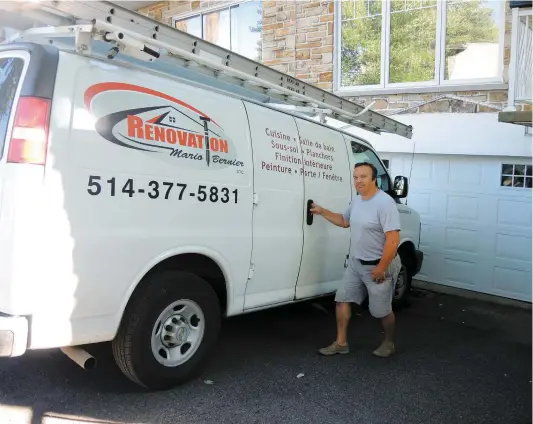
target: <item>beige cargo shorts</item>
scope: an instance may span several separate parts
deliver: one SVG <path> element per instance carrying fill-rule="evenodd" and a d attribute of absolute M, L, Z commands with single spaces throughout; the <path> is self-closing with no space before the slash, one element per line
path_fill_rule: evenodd
<path fill-rule="evenodd" d="M 392 302 L 395 286 L 401 267 L 401 261 L 398 254 L 391 263 L 385 273 L 385 280 L 378 283 L 372 279 L 372 271 L 376 265 L 364 265 L 357 259 L 351 256 L 350 258 L 341 283 L 336 293 L 335 302 L 355 303 L 361 305 L 368 293 L 369 303 L 369 310 L 372 316 L 376 318 L 382 318 L 388 315 L 392 312 Z"/>

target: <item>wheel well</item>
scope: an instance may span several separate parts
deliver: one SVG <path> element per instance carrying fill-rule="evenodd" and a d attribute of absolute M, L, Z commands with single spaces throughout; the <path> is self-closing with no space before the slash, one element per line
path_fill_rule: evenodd
<path fill-rule="evenodd" d="M 200 254 L 180 254 L 166 259 L 155 266 L 146 274 L 144 278 L 159 272 L 169 270 L 178 270 L 191 272 L 204 279 L 211 285 L 217 295 L 222 311 L 227 312 L 227 290 L 224 276 L 218 264 L 208 257 Z"/>
<path fill-rule="evenodd" d="M 408 267 L 411 272 L 415 271 L 416 263 L 415 247 L 412 242 L 408 241 L 400 245 L 398 252 L 403 259 L 404 265 Z"/>

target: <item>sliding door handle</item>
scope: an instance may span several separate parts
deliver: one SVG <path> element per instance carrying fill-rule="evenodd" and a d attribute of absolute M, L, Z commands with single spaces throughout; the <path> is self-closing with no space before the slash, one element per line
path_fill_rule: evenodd
<path fill-rule="evenodd" d="M 314 216 L 311 212 L 312 204 L 314 203 L 312 199 L 309 199 L 307 202 L 307 225 L 312 225 L 313 223 Z"/>

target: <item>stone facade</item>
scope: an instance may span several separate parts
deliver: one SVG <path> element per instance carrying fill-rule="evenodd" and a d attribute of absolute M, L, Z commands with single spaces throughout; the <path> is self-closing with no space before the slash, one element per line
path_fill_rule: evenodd
<path fill-rule="evenodd" d="M 329 91 L 333 90 L 334 10 L 335 4 L 333 0 L 320 1 L 306 0 L 262 1 L 263 13 L 262 49 L 263 64 Z M 445 112 L 466 113 L 495 112 L 507 106 L 507 89 L 494 91 L 467 91 L 451 93 L 451 98 L 442 98 L 444 93 L 419 93 L 359 96 L 349 99 L 360 104 L 368 105 L 372 101 L 376 102 L 372 109 L 387 114 L 410 113 Z M 169 25 L 173 24 L 171 18 L 231 2 L 232 1 L 180 1 L 160 2 L 138 11 Z M 506 0 L 506 14 L 504 60 L 504 81 L 508 82 L 511 36 L 511 11 L 508 0 Z M 528 104 L 516 108 L 527 110 L 532 109 Z M 468 100 L 462 102 L 458 97 Z"/>
<path fill-rule="evenodd" d="M 333 37 L 334 5 L 333 1 L 304 1 L 264 1 L 263 6 L 263 56 L 264 64 L 321 88 L 332 91 L 333 87 L 333 56 L 334 42 Z"/>

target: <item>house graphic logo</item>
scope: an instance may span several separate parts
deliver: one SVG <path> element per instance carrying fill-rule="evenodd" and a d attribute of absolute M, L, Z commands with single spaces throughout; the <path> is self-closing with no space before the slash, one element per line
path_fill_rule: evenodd
<path fill-rule="evenodd" d="M 177 161 L 181 165 L 201 169 L 220 169 L 230 167 L 243 167 L 244 163 L 238 159 L 235 147 L 220 125 L 213 119 L 193 106 L 163 93 L 144 87 L 130 84 L 114 82 L 94 84 L 86 90 L 84 100 L 85 106 L 96 118 L 95 130 L 106 140 L 118 146 L 139 151 L 160 154 L 162 158 Z"/>

